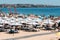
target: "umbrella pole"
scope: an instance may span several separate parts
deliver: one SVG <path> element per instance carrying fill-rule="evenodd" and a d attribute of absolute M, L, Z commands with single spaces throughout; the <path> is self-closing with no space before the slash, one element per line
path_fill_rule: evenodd
<path fill-rule="evenodd" d="M 13 37 L 14 37 L 14 32 L 13 32 Z M 15 31 L 15 28 L 14 28 L 14 31 Z M 13 40 L 15 39 L 13 38 Z M 15 27 L 15 26 L 14 26 Z"/>

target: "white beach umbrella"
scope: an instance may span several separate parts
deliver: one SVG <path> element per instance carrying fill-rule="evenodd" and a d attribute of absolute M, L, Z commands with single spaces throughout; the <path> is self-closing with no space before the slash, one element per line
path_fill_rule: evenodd
<path fill-rule="evenodd" d="M 0 18 L 0 21 L 4 20 Z"/>
<path fill-rule="evenodd" d="M 14 20 L 10 20 L 10 22 L 17 22 Z"/>
<path fill-rule="evenodd" d="M 28 18 L 25 19 L 27 20 L 32 21 L 32 19 L 28 17 Z"/>
<path fill-rule="evenodd" d="M 33 22 L 33 25 L 37 25 L 39 23 Z"/>
<path fill-rule="evenodd" d="M 0 23 L 4 23 L 6 21 L 2 20 L 1 19 Z"/>
<path fill-rule="evenodd" d="M 8 17 L 6 21 L 13 22 L 15 22 L 15 18 L 13 17 L 9 18 Z"/>
<path fill-rule="evenodd" d="M 17 18 L 12 17 L 9 19 L 14 20 Z"/>
<path fill-rule="evenodd" d="M 55 24 L 53 22 L 49 22 L 49 24 Z"/>
<path fill-rule="evenodd" d="M 46 21 L 45 19 L 43 23 L 46 24 L 54 24 L 52 21 L 52 20 L 47 19 Z"/>
<path fill-rule="evenodd" d="M 11 22 L 7 20 L 4 21 L 6 22 L 3 22 L 9 24 Z"/>
<path fill-rule="evenodd" d="M 17 18 L 16 21 L 21 21 L 25 19 L 22 18 Z"/>
<path fill-rule="evenodd" d="M 60 22 L 60 20 L 55 21 L 58 23 Z"/>
<path fill-rule="evenodd" d="M 18 22 L 17 21 L 15 25 L 22 25 L 22 24 Z"/>
<path fill-rule="evenodd" d="M 42 20 L 38 18 L 37 18 L 32 21 L 41 22 L 42 22 Z"/>
<path fill-rule="evenodd" d="M 5 20 L 10 21 L 11 19 L 7 17 L 6 16 Z"/>
<path fill-rule="evenodd" d="M 26 23 L 30 22 L 32 20 L 30 20 L 26 18 L 27 19 L 24 19 Z"/>
<path fill-rule="evenodd" d="M 9 23 L 9 25 L 16 25 L 14 26 L 19 25 L 23 25 L 21 23 L 15 22 L 11 22 L 13 23 Z"/>
<path fill-rule="evenodd" d="M 37 23 L 32 21 L 27 24 L 30 24 L 35 25 L 39 23 Z"/>
<path fill-rule="evenodd" d="M 24 20 L 22 20 L 21 23 L 28 23 Z"/>
<path fill-rule="evenodd" d="M 4 23 L 5 21 L 6 20 L 0 19 L 0 23 Z"/>
<path fill-rule="evenodd" d="M 10 22 L 9 25 L 15 25 L 17 23 Z"/>
<path fill-rule="evenodd" d="M 1 20 L 3 18 L 1 17 L 0 17 Z"/>
<path fill-rule="evenodd" d="M 26 23 L 29 24 L 34 24 L 32 22 L 28 22 L 30 23 Z"/>

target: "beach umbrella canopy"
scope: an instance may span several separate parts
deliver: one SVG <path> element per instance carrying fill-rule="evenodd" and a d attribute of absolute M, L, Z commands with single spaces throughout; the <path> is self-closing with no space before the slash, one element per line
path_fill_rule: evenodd
<path fill-rule="evenodd" d="M 30 20 L 26 18 L 27 19 L 24 19 L 26 23 L 30 22 L 32 20 Z"/>
<path fill-rule="evenodd" d="M 27 24 L 37 25 L 38 23 L 32 21 Z"/>
<path fill-rule="evenodd" d="M 5 21 L 4 20 L 0 20 L 0 23 L 4 23 Z"/>
<path fill-rule="evenodd" d="M 17 18 L 12 17 L 9 19 L 14 20 Z"/>
<path fill-rule="evenodd" d="M 0 23 L 4 23 L 6 21 L 4 19 L 0 18 Z"/>
<path fill-rule="evenodd" d="M 18 21 L 25 20 L 23 18 L 17 18 L 16 21 Z"/>
<path fill-rule="evenodd" d="M 38 25 L 38 23 L 34 22 L 33 21 L 33 25 Z"/>
<path fill-rule="evenodd" d="M 14 20 L 10 20 L 10 22 L 17 22 Z"/>
<path fill-rule="evenodd" d="M 5 22 L 3 22 L 9 24 L 9 21 L 5 20 Z"/>
<path fill-rule="evenodd" d="M 27 22 L 27 24 L 33 24 L 32 21 L 28 21 L 30 22 Z"/>
<path fill-rule="evenodd" d="M 58 23 L 60 22 L 60 20 L 55 21 Z"/>
<path fill-rule="evenodd" d="M 32 19 L 28 17 L 28 18 L 25 19 L 31 21 Z"/>
<path fill-rule="evenodd" d="M 11 19 L 7 17 L 6 16 L 5 20 L 10 21 Z"/>
<path fill-rule="evenodd" d="M 51 21 L 53 20 L 48 19 L 46 21 L 45 19 L 43 23 L 48 24 L 55 24 Z"/>
<path fill-rule="evenodd" d="M 26 21 L 21 21 L 21 23 L 26 23 Z"/>
<path fill-rule="evenodd" d="M 0 17 L 1 20 L 3 18 L 1 17 Z"/>
<path fill-rule="evenodd" d="M 42 22 L 42 20 L 38 18 L 37 18 L 32 21 L 38 22 Z"/>
<path fill-rule="evenodd" d="M 9 23 L 9 25 L 16 25 L 14 26 L 19 25 L 23 25 L 21 23 L 15 22 L 11 22 L 13 23 Z"/>

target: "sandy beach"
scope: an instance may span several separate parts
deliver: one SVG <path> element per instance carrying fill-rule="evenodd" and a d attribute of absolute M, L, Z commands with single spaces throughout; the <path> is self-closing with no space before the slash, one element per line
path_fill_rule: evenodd
<path fill-rule="evenodd" d="M 45 31 L 41 30 L 40 32 L 31 32 L 19 31 L 19 33 L 13 34 L 8 34 L 5 32 L 1 32 L 0 35 L 0 40 L 56 40 L 60 37 L 56 35 L 56 33 L 49 31 Z"/>
<path fill-rule="evenodd" d="M 56 28 L 58 32 L 59 31 L 60 33 L 60 17 L 57 17 L 57 18 L 51 15 L 48 17 L 40 16 L 42 17 L 37 16 L 33 14 L 27 15 L 27 17 L 24 15 L 19 14 L 21 15 L 17 14 L 15 14 L 11 13 L 7 15 L 6 14 L 2 14 L 1 12 L 0 23 L 0 32 L 1 30 L 0 35 L 0 40 L 58 40 L 59 38 L 60 37 L 56 35 Z M 13 33 L 14 34 L 9 34 L 9 33 Z M 54 32 L 51 31 L 52 29 Z M 46 30 L 51 30 L 49 31 Z M 28 31 L 28 32 L 27 33 L 27 31 Z"/>

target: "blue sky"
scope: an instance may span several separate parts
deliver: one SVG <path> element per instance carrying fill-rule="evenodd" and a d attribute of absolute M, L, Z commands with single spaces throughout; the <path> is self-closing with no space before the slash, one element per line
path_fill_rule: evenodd
<path fill-rule="evenodd" d="M 60 7 L 60 0 L 0 0 L 0 4 L 41 4 L 52 5 L 59 5 Z"/>

